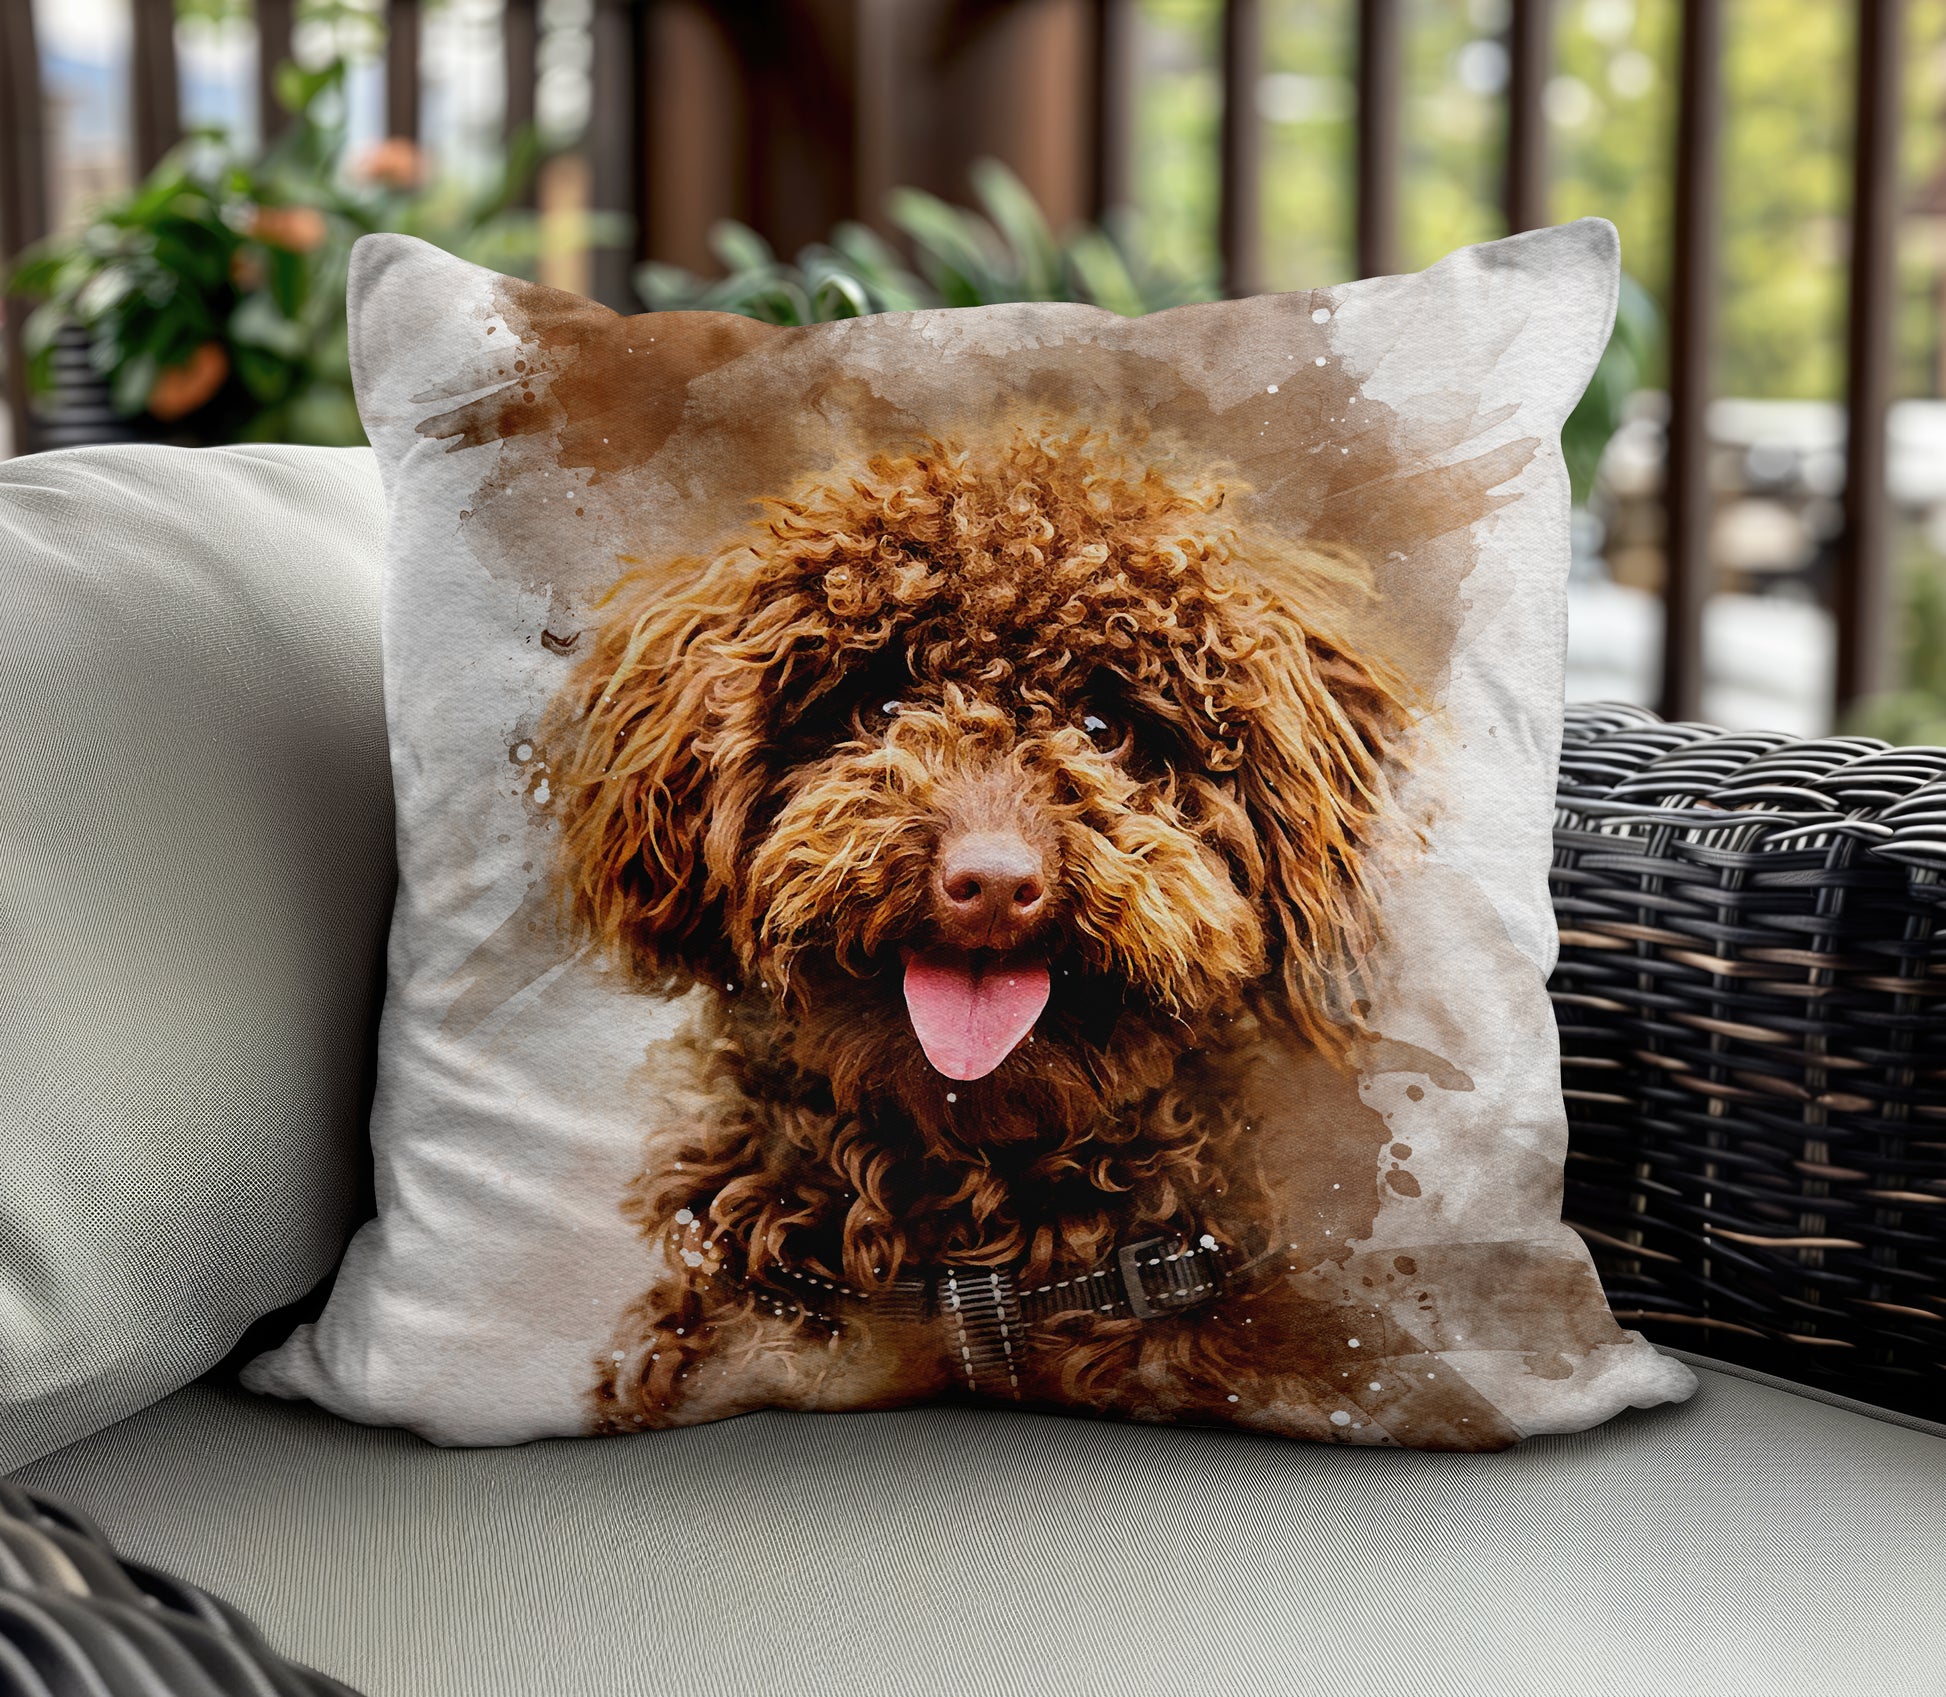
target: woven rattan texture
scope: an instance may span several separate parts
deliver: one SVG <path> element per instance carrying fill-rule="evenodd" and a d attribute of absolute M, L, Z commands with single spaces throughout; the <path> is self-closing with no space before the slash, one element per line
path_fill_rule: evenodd
<path fill-rule="evenodd" d="M 1618 1316 L 1653 1338 L 1935 1418 L 1946 1408 L 1946 882 L 1946 749 L 1896 749 L 1864 737 L 1804 741 L 1659 720 L 1638 708 L 1601 704 L 1569 709 L 1558 796 L 1553 883 L 1562 950 L 1553 982 L 1571 1130 L 1565 1213 L 1591 1246 Z"/>
<path fill-rule="evenodd" d="M 238 1612 L 192 1585 L 118 1556 L 97 1528 L 82 1514 L 0 1479 L 0 1697 L 291 1697 L 358 1697 L 348 1686 L 278 1657 Z"/>

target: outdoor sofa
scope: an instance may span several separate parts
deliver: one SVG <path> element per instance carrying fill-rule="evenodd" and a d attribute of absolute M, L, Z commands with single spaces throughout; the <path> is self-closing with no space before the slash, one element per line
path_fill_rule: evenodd
<path fill-rule="evenodd" d="M 0 572 L 9 636 L 0 671 L 0 1068 L 0 1652 L 0 1689 L 130 1693 L 332 1690 L 291 1673 L 237 1673 L 260 1653 L 206 1592 L 247 1616 L 275 1650 L 373 1697 L 702 1697 L 718 1693 L 1184 1693 L 1935 1697 L 1946 1690 L 1946 1225 L 1946 1031 L 1931 993 L 1939 755 L 1723 738 L 1621 708 L 1577 711 L 1562 774 L 1560 1006 L 1576 1140 L 1567 1193 L 1626 1323 L 1687 1349 L 1702 1385 L 1694 1400 L 1488 1455 L 1364 1450 L 961 1406 L 811 1417 L 778 1413 L 633 1438 L 456 1451 L 240 1391 L 235 1366 L 318 1305 L 317 1287 L 370 1202 L 362 1127 L 394 869 L 379 641 L 380 484 L 364 450 L 111 446 L 0 464 Z M 142 1244 L 171 1322 L 128 1308 L 86 1257 Z M 12 1245 L 45 1240 L 48 1218 L 75 1221 L 73 1264 L 25 1265 Z M 26 1668 L 60 1620 L 95 1674 Z M 297 1174 L 307 1205 L 240 1245 L 234 1222 L 275 1213 Z"/>

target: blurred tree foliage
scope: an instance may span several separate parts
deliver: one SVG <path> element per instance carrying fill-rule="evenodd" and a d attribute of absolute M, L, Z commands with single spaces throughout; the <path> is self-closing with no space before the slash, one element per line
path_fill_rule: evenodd
<path fill-rule="evenodd" d="M 1841 728 L 1849 733 L 1879 736 L 1896 744 L 1946 746 L 1946 573 L 1940 569 L 1940 558 L 1917 535 L 1908 535 L 1900 562 L 1900 605 L 1897 636 L 1903 683 L 1901 689 L 1866 701 L 1850 714 Z"/>
<path fill-rule="evenodd" d="M 1750 398 L 1838 400 L 1843 389 L 1856 9 L 1830 0 L 1726 0 L 1718 393 Z M 1545 97 L 1552 153 L 1551 217 L 1605 216 L 1618 226 L 1628 273 L 1616 337 L 1563 441 L 1580 499 L 1629 389 L 1665 382 L 1659 321 L 1670 273 L 1680 0 L 1558 0 L 1554 70 Z M 1266 263 L 1272 287 L 1330 284 L 1352 276 L 1356 0 L 1264 0 L 1265 70 L 1257 101 L 1264 124 Z M 1457 245 L 1501 236 L 1509 0 L 1405 0 L 1403 264 L 1422 267 Z M 1168 251 L 1208 264 L 1214 252 L 1219 0 L 1137 0 L 1143 36 L 1136 173 L 1143 214 Z M 1946 0 L 1907 0 L 1898 383 L 1907 396 L 1946 395 Z M 1867 708 L 1857 724 L 1885 736 L 1946 741 L 1946 557 L 1916 534 L 1901 556 L 1908 693 Z"/>
<path fill-rule="evenodd" d="M 1724 203 L 1720 393 L 1760 398 L 1835 398 L 1842 392 L 1854 9 L 1828 0 L 1728 0 L 1724 85 Z M 1545 95 L 1554 157 L 1553 217 L 1606 216 L 1621 230 L 1625 265 L 1659 303 L 1668 283 L 1680 0 L 1560 0 L 1555 70 Z M 1266 258 L 1272 286 L 1295 289 L 1342 281 L 1352 275 L 1355 0 L 1265 0 L 1265 72 L 1257 102 L 1265 125 Z M 1460 245 L 1504 234 L 1500 205 L 1509 0 L 1406 0 L 1403 221 L 1404 264 L 1417 268 Z M 1140 0 L 1142 57 L 1136 169 L 1140 204 L 1158 250 L 1205 269 L 1213 265 L 1220 0 Z M 1946 0 L 1912 0 L 1907 9 L 1906 180 L 1915 194 L 1946 162 Z M 1907 242 L 1900 354 L 1905 393 L 1938 393 L 1940 271 L 1946 256 L 1946 216 Z"/>

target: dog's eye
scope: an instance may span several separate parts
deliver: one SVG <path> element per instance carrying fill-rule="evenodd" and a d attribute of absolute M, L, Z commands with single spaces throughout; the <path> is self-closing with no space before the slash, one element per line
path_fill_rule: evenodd
<path fill-rule="evenodd" d="M 1119 752 L 1126 746 L 1128 738 L 1125 727 L 1098 712 L 1090 711 L 1083 714 L 1079 721 L 1079 726 L 1097 749 L 1110 754 Z"/>
<path fill-rule="evenodd" d="M 860 716 L 866 727 L 873 730 L 882 730 L 898 717 L 902 709 L 902 703 L 896 699 L 888 699 L 866 707 Z"/>

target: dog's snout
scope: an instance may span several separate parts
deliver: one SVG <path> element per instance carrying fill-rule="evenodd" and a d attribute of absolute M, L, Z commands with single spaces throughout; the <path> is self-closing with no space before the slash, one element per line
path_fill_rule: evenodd
<path fill-rule="evenodd" d="M 936 893 L 940 919 L 952 940 L 963 946 L 1005 948 L 1019 941 L 1047 906 L 1047 873 L 1043 855 L 1016 832 L 986 832 L 960 837 L 943 848 L 937 864 Z"/>

